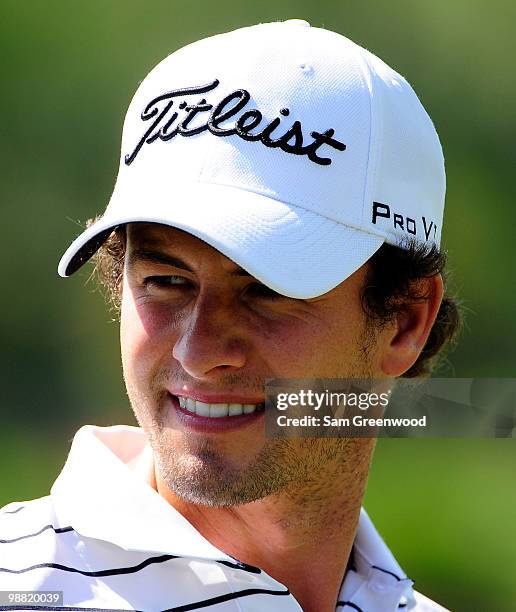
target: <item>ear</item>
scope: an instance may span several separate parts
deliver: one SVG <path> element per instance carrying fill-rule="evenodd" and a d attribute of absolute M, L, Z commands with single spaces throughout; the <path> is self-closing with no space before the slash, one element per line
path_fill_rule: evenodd
<path fill-rule="evenodd" d="M 405 373 L 417 360 L 426 342 L 436 318 L 444 293 L 442 277 L 438 274 L 432 277 L 418 280 L 417 291 L 428 297 L 424 300 L 411 304 L 397 316 L 395 323 L 390 330 L 390 338 L 382 358 L 381 367 L 384 374 L 388 376 L 397 377 Z"/>

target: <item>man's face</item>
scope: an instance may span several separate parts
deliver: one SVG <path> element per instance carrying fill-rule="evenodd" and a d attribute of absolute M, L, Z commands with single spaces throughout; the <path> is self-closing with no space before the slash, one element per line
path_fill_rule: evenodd
<path fill-rule="evenodd" d="M 264 381 L 269 378 L 320 378 L 381 377 L 379 341 L 371 344 L 361 303 L 361 294 L 366 274 L 365 265 L 333 290 L 317 298 L 302 300 L 285 297 L 271 291 L 215 249 L 189 234 L 173 228 L 151 224 L 128 225 L 121 319 L 121 340 L 124 375 L 132 407 L 152 446 L 160 477 L 173 492 L 192 502 L 207 505 L 231 505 L 251 502 L 304 481 L 338 456 L 346 462 L 346 439 L 269 439 L 265 437 L 263 411 L 252 407 L 264 402 Z M 226 409 L 219 404 L 233 404 L 232 411 L 244 413 L 221 418 L 201 416 L 182 408 L 179 403 L 201 401 L 200 411 Z"/>

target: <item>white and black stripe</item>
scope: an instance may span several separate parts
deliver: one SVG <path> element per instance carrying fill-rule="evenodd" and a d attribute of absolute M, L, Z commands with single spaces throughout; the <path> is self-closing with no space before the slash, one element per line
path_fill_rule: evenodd
<path fill-rule="evenodd" d="M 0 606 L 0 612 L 18 610 L 102 612 L 185 612 L 205 609 L 209 612 L 300 612 L 300 606 L 287 588 L 259 568 L 241 562 L 225 554 L 213 546 L 145 482 L 135 476 L 119 458 L 146 441 L 143 432 L 137 428 L 123 426 L 101 429 L 88 426 L 78 431 L 65 467 L 54 485 L 50 496 L 28 502 L 14 503 L 0 510 L 0 591 L 63 591 L 63 606 L 19 605 Z M 423 607 L 418 607 L 418 596 L 374 528 L 366 513 L 362 510 L 353 548 L 335 610 L 363 612 L 395 612 L 399 609 L 425 612 L 445 610 L 422 597 Z"/>
<path fill-rule="evenodd" d="M 276 596 L 287 596 L 291 594 L 288 589 L 280 591 L 265 589 L 248 589 L 236 593 L 232 593 L 219 596 L 165 609 L 159 612 L 186 612 L 211 607 L 218 604 L 258 594 L 264 594 Z M 101 608 L 72 607 L 64 606 L 28 606 L 0 606 L 0 611 L 17 610 L 67 611 L 96 612 L 146 612 L 142 610 L 129 609 Z"/>
<path fill-rule="evenodd" d="M 26 507 L 22 505 L 14 510 L 4 510 L 0 512 L 0 514 L 15 514 L 24 509 Z"/>
<path fill-rule="evenodd" d="M 27 534 L 23 535 L 10 539 L 0 539 L 0 544 L 9 544 L 17 542 L 25 539 L 32 538 L 38 536 L 47 530 L 52 529 L 56 534 L 69 532 L 70 531 L 74 531 L 73 527 L 69 526 L 60 528 L 52 525 L 45 525 L 38 530 L 34 533 Z"/>
<path fill-rule="evenodd" d="M 135 563 L 121 563 L 107 566 L 99 562 L 103 559 L 95 553 L 95 547 L 108 545 L 81 536 L 71 525 L 60 526 L 58 522 L 41 522 L 35 525 L 35 515 L 31 510 L 31 504 L 38 505 L 41 511 L 45 505 L 46 512 L 37 512 L 40 518 L 56 518 L 50 510 L 48 497 L 46 504 L 40 500 L 26 504 L 29 510 L 22 519 L 22 513 L 8 510 L 0 513 L 0 590 L 63 590 L 65 606 L 41 605 L 0 605 L 0 611 L 29 610 L 100 612 L 148 612 L 148 606 L 123 607 L 107 598 L 96 606 L 87 605 L 74 597 L 72 593 L 89 592 L 101 586 L 108 591 L 124 591 L 129 602 L 136 575 L 143 575 L 136 587 L 152 580 L 153 567 L 166 567 L 165 576 L 169 575 L 172 583 L 174 575 L 174 563 L 182 564 L 181 574 L 188 573 L 187 566 L 191 561 L 183 556 L 171 554 L 149 555 Z M 222 579 L 217 593 L 199 597 L 200 593 L 195 589 L 190 593 L 180 593 L 180 603 L 177 596 L 168 601 L 165 592 L 159 610 L 163 612 L 184 612 L 203 609 L 224 609 L 233 602 L 259 597 L 263 599 L 263 609 L 278 609 L 274 601 L 292 598 L 288 588 L 275 588 L 260 578 L 264 573 L 258 568 L 241 562 L 222 560 L 197 561 L 206 565 L 220 567 Z M 235 577 L 240 574 L 261 580 L 262 585 L 243 588 L 250 582 L 245 579 L 239 588 L 234 588 Z M 141 557 L 142 553 L 133 553 L 110 547 L 109 553 L 125 560 Z M 48 576 L 50 571 L 53 588 L 48 587 L 47 582 L 42 576 Z M 226 588 L 230 583 L 222 577 L 226 574 L 231 576 L 231 589 Z M 78 555 L 74 552 L 80 543 L 82 553 Z M 74 559 L 74 563 L 67 563 L 64 559 Z M 14 577 L 18 580 L 15 584 L 9 579 Z M 50 550 L 54 558 L 47 558 Z"/>

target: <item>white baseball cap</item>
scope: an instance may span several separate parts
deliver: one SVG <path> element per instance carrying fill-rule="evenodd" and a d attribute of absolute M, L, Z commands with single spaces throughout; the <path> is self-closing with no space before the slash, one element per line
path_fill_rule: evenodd
<path fill-rule="evenodd" d="M 408 82 L 378 58 L 345 37 L 296 19 L 247 27 L 198 41 L 173 53 L 157 65 L 142 82 L 130 104 L 124 124 L 119 171 L 114 191 L 104 215 L 73 242 L 61 259 L 58 270 L 61 276 L 69 276 L 94 254 L 117 226 L 132 222 L 153 222 L 179 228 L 205 241 L 277 292 L 295 298 L 316 297 L 332 289 L 365 263 L 385 243 L 404 246 L 408 237 L 429 245 L 440 243 L 445 191 L 444 160 L 439 140 L 431 120 Z"/>

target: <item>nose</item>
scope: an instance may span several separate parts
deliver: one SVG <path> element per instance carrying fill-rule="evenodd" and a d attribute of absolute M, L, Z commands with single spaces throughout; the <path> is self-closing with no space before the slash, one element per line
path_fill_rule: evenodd
<path fill-rule="evenodd" d="M 227 373 L 243 367 L 246 362 L 246 342 L 235 320 L 235 305 L 216 296 L 205 296 L 201 294 L 197 298 L 196 302 L 189 314 L 184 318 L 180 335 L 174 345 L 173 356 L 190 376 L 198 379 L 211 378 L 221 373 Z"/>

